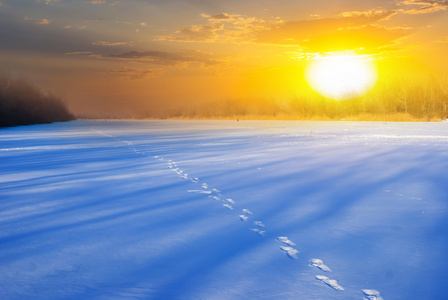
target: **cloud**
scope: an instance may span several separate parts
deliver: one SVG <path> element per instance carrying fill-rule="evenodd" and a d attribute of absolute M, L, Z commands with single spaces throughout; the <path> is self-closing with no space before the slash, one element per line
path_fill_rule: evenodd
<path fill-rule="evenodd" d="M 218 36 L 217 31 L 222 30 L 223 28 L 222 24 L 209 24 L 207 25 L 192 25 L 177 31 L 175 35 L 165 36 L 159 36 L 156 40 L 176 41 L 191 42 L 211 42 L 216 40 Z"/>
<path fill-rule="evenodd" d="M 245 40 L 250 33 L 258 30 L 267 28 L 271 24 L 275 24 L 282 22 L 278 19 L 267 21 L 261 19 L 239 15 L 233 15 L 225 13 L 214 15 L 201 14 L 202 17 L 207 19 L 208 23 L 207 24 L 195 25 L 189 26 L 179 30 L 173 35 L 156 37 L 156 40 L 160 40 L 184 42 L 209 42 L 222 41 Z"/>
<path fill-rule="evenodd" d="M 421 14 L 432 13 L 444 10 L 447 10 L 448 6 L 448 0 L 439 0 L 441 1 L 433 0 L 404 0 L 399 3 L 399 5 L 408 5 L 421 6 L 418 8 L 416 8 L 408 10 L 404 10 L 403 12 L 409 14 Z"/>
<path fill-rule="evenodd" d="M 44 1 L 46 5 L 47 5 L 53 2 L 59 2 L 59 0 L 44 0 L 43 3 Z M 39 0 L 38 2 L 43 2 Z"/>
<path fill-rule="evenodd" d="M 88 51 L 83 51 L 81 52 L 69 52 L 64 54 L 67 55 L 79 55 L 88 54 L 92 54 L 92 52 Z"/>
<path fill-rule="evenodd" d="M 197 63 L 207 66 L 216 65 L 222 63 L 223 59 L 214 55 L 200 51 L 194 50 L 186 50 L 182 51 L 175 52 L 155 51 L 146 51 L 142 52 L 138 51 L 132 51 L 119 54 L 114 54 L 106 56 L 105 58 L 126 60 L 135 61 L 143 63 L 149 63 L 163 65 L 174 66 L 182 64 Z"/>
<path fill-rule="evenodd" d="M 33 23 L 38 24 L 45 25 L 50 24 L 50 20 L 48 19 L 37 19 L 25 17 L 25 21 L 35 22 Z"/>
<path fill-rule="evenodd" d="M 384 27 L 370 25 L 357 29 L 349 29 L 326 33 L 320 35 L 303 43 L 302 45 L 309 50 L 313 52 L 335 52 L 349 50 L 353 50 L 376 51 L 387 46 L 391 45 L 396 41 L 406 36 L 407 34 L 403 32 L 392 31 Z"/>
<path fill-rule="evenodd" d="M 326 52 L 361 49 L 376 49 L 391 45 L 397 40 L 407 35 L 405 30 L 392 29 L 380 26 L 375 23 L 388 19 L 397 14 L 397 10 L 390 10 L 373 9 L 366 11 L 354 11 L 344 12 L 337 18 L 322 18 L 292 22 L 286 22 L 278 18 L 267 20 L 239 15 L 224 13 L 213 15 L 202 14 L 201 16 L 207 19 L 207 24 L 189 26 L 179 30 L 173 35 L 158 37 L 157 40 L 179 41 L 186 42 L 206 42 L 241 41 L 261 44 L 284 45 L 298 46 L 310 51 Z"/>
<path fill-rule="evenodd" d="M 145 79 L 152 78 L 161 74 L 161 71 L 159 70 L 141 69 L 124 67 L 120 69 L 113 69 L 106 72 L 106 74 L 120 77 L 121 78 L 128 80 L 141 80 Z"/>
<path fill-rule="evenodd" d="M 35 23 L 38 24 L 48 24 L 51 22 L 47 19 L 38 19 L 40 20 L 36 20 Z"/>
<path fill-rule="evenodd" d="M 124 45 L 128 45 L 128 43 L 126 42 L 115 42 L 99 41 L 95 41 L 91 43 L 93 44 L 92 45 L 109 46 L 115 46 Z"/>
<path fill-rule="evenodd" d="M 389 19 L 392 16 L 398 13 L 396 10 L 389 11 L 381 9 L 371 9 L 373 10 L 363 11 L 353 11 L 343 12 L 338 16 L 344 17 L 355 18 L 364 17 L 368 19 L 368 23 L 376 22 Z"/>
<path fill-rule="evenodd" d="M 91 3 L 94 4 L 103 4 L 107 2 L 104 0 L 92 0 Z"/>
<path fill-rule="evenodd" d="M 376 25 L 375 23 L 389 18 L 397 13 L 397 11 L 371 10 L 372 11 L 362 12 L 355 11 L 342 13 L 340 18 L 327 18 L 283 23 L 272 26 L 267 30 L 261 31 L 256 34 L 255 42 L 260 43 L 283 45 L 292 45 L 304 47 L 309 51 L 324 52 L 330 52 L 347 50 L 366 49 L 377 49 L 391 44 L 395 41 L 406 36 L 406 32 L 403 30 L 392 29 Z"/>

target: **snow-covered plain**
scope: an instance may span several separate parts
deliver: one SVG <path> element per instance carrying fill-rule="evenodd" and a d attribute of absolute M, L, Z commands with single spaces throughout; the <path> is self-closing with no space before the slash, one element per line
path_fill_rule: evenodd
<path fill-rule="evenodd" d="M 448 299 L 448 123 L 293 122 L 265 121 L 72 121 L 74 122 L 0 129 L 0 299 L 387 299 Z"/>

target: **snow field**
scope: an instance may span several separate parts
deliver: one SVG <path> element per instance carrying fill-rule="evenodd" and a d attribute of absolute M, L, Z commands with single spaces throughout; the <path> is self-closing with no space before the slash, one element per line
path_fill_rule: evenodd
<path fill-rule="evenodd" d="M 8 129 L 1 132 L 1 241 L 4 246 L 0 251 L 2 299 L 24 299 L 37 293 L 37 299 L 118 299 L 129 298 L 162 299 L 393 299 L 425 298 L 442 299 L 445 292 L 447 238 L 443 234 L 448 227 L 446 219 L 448 136 L 445 124 L 420 124 L 301 122 L 79 122 Z"/>

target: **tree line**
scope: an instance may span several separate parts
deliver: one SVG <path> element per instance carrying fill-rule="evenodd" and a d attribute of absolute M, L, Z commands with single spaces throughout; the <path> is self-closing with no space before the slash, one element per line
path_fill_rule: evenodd
<path fill-rule="evenodd" d="M 436 121 L 448 119 L 448 80 L 441 78 L 433 78 L 427 77 L 410 80 L 386 80 L 380 83 L 375 89 L 363 96 L 349 100 L 338 101 L 325 98 L 311 91 L 305 89 L 293 97 L 268 97 L 229 99 L 190 106 L 158 112 L 159 116 L 170 118 L 179 118 L 264 119 L 309 120 L 348 120 L 371 121 Z"/>
<path fill-rule="evenodd" d="M 75 117 L 70 113 L 65 104 L 60 98 L 50 94 L 45 94 L 37 88 L 22 80 L 13 80 L 0 75 L 0 127 L 7 127 L 23 125 L 40 124 L 73 120 Z"/>

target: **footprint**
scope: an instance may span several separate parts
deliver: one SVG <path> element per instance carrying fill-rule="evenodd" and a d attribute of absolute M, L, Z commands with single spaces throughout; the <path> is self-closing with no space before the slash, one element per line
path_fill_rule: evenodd
<path fill-rule="evenodd" d="M 256 226 L 264 228 L 266 226 L 260 221 L 255 221 L 253 222 L 255 226 L 256 224 Z"/>
<path fill-rule="evenodd" d="M 209 194 L 213 193 L 211 191 L 199 190 L 188 190 L 187 192 L 194 193 L 205 194 Z"/>
<path fill-rule="evenodd" d="M 338 284 L 338 281 L 334 279 L 331 279 L 325 276 L 317 275 L 315 277 L 316 279 L 321 281 L 328 285 L 330 287 L 336 290 L 340 291 L 344 290 L 344 288 Z"/>
<path fill-rule="evenodd" d="M 235 209 L 230 205 L 228 204 L 223 204 L 223 207 L 225 207 L 231 210 Z"/>
<path fill-rule="evenodd" d="M 364 289 L 362 290 L 365 296 L 365 298 L 363 299 L 370 300 L 384 300 L 381 296 L 379 292 L 376 290 Z"/>
<path fill-rule="evenodd" d="M 202 186 L 202 188 L 207 189 L 208 187 L 207 183 L 203 183 Z"/>
<path fill-rule="evenodd" d="M 227 198 L 223 201 L 225 201 L 231 204 L 235 204 L 235 202 L 231 199 Z"/>
<path fill-rule="evenodd" d="M 250 210 L 246 209 L 242 209 L 243 212 L 248 215 L 252 215 L 253 214 Z"/>
<path fill-rule="evenodd" d="M 292 259 L 298 259 L 298 258 L 297 254 L 301 253 L 296 249 L 292 247 L 286 246 L 280 246 L 279 248 L 284 252 Z"/>
<path fill-rule="evenodd" d="M 278 237 L 277 240 L 281 242 L 291 246 L 294 246 L 297 245 L 286 237 Z"/>
<path fill-rule="evenodd" d="M 239 215 L 239 218 L 243 221 L 247 221 L 248 219 L 249 218 L 245 215 Z"/>
<path fill-rule="evenodd" d="M 310 258 L 310 266 L 313 266 L 318 268 L 323 271 L 327 272 L 331 272 L 331 269 L 327 266 L 325 265 L 321 259 L 312 258 L 311 260 Z"/>
<path fill-rule="evenodd" d="M 261 236 L 265 236 L 266 231 L 261 230 L 256 228 L 251 228 L 251 230 L 255 232 L 259 235 Z"/>

